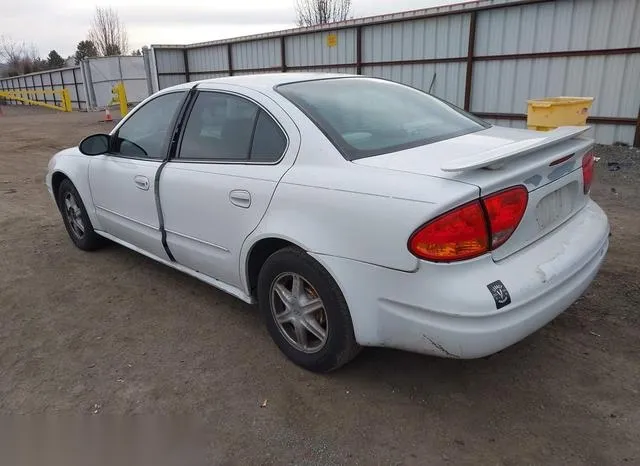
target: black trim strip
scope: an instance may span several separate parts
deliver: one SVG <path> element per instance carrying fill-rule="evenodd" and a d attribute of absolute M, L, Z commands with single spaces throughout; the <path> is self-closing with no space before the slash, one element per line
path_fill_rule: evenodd
<path fill-rule="evenodd" d="M 250 143 L 247 156 L 249 161 L 251 160 L 252 156 L 254 139 L 257 127 L 258 122 L 262 111 L 262 108 L 258 106 L 258 109 L 254 118 L 253 126 L 250 141 Z"/>
<path fill-rule="evenodd" d="M 160 202 L 160 196 L 159 187 L 160 177 L 164 167 L 168 161 L 164 160 L 161 164 L 156 172 L 154 183 L 154 194 L 156 202 L 157 213 L 159 222 L 159 230 L 161 234 L 161 241 L 164 249 L 171 262 L 177 262 L 171 251 L 168 245 L 166 238 L 166 230 L 164 224 L 164 219 L 162 210 Z"/>
<path fill-rule="evenodd" d="M 172 135 L 168 145 L 167 152 L 156 172 L 154 182 L 154 193 L 159 223 L 159 228 L 161 235 L 161 241 L 164 249 L 171 262 L 177 262 L 169 247 L 167 241 L 167 233 L 165 228 L 164 219 L 160 198 L 160 180 L 162 172 L 165 166 L 175 154 L 178 139 L 181 134 L 186 111 L 196 93 L 197 83 L 189 91 L 178 113 L 174 122 Z"/>
<path fill-rule="evenodd" d="M 194 106 L 201 92 L 200 90 L 196 89 L 197 83 L 190 92 L 193 92 L 193 96 L 185 105 L 183 114 L 181 117 L 181 126 L 185 127 L 181 129 L 175 142 L 175 146 L 169 158 L 170 160 L 179 159 L 179 153 L 181 150 L 182 143 L 184 138 L 186 126 L 185 122 L 189 119 Z"/>

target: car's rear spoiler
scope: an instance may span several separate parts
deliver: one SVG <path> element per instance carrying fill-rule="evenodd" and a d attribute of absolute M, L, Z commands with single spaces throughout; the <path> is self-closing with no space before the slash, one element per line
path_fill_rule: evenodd
<path fill-rule="evenodd" d="M 452 172 L 466 171 L 481 168 L 498 168 L 499 164 L 507 159 L 524 155 L 536 150 L 553 145 L 581 134 L 588 130 L 590 126 L 566 126 L 544 133 L 540 133 L 541 136 L 519 141 L 487 151 L 478 153 L 473 155 L 448 161 L 441 167 L 441 171 Z"/>

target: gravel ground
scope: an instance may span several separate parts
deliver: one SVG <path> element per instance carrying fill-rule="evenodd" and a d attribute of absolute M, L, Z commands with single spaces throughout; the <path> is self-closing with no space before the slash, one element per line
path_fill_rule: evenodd
<path fill-rule="evenodd" d="M 640 464 L 640 209 L 640 153 L 634 149 L 600 146 L 593 196 L 608 213 L 612 226 L 611 248 L 600 274 L 584 296 L 565 313 L 525 340 L 492 357 L 474 361 L 447 360 L 382 349 L 365 349 L 354 363 L 328 376 L 313 375 L 288 363 L 271 342 L 256 310 L 202 283 L 115 245 L 93 254 L 74 249 L 43 183 L 48 158 L 57 150 L 77 143 L 84 135 L 109 129 L 95 113 L 60 114 L 25 108 L 9 108 L 0 117 L 0 408 L 2 414 L 60 413 L 107 419 L 127 415 L 168 414 L 171 420 L 196 419 L 209 464 L 624 464 Z"/>

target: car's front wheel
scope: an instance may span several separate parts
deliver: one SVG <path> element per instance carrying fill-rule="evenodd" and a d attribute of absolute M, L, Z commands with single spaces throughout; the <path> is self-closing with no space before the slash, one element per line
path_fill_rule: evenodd
<path fill-rule="evenodd" d="M 69 179 L 65 179 L 60 184 L 58 191 L 58 204 L 65 226 L 70 237 L 74 244 L 80 249 L 88 251 L 97 249 L 104 244 L 104 239 L 95 232 L 92 225 L 78 191 Z"/>
<path fill-rule="evenodd" d="M 355 339 L 352 322 L 346 301 L 340 289 L 328 272 L 316 261 L 302 250 L 291 247 L 277 251 L 267 259 L 260 272 L 258 282 L 258 298 L 260 308 L 266 320 L 268 329 L 273 339 L 284 354 L 295 363 L 306 369 L 317 372 L 326 372 L 337 369 L 355 357 L 360 348 Z"/>

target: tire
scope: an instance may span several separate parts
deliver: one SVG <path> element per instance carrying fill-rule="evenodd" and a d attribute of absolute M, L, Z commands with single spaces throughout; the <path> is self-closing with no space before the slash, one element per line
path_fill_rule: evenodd
<path fill-rule="evenodd" d="M 340 289 L 329 273 L 316 261 L 302 250 L 294 247 L 288 247 L 273 253 L 265 262 L 260 271 L 258 279 L 258 302 L 271 337 L 283 353 L 296 364 L 310 371 L 324 373 L 337 369 L 351 360 L 358 354 L 360 348 L 355 339 L 350 313 L 345 299 Z M 290 304 L 296 302 L 294 282 L 298 283 L 298 304 Z M 299 338 L 302 331 L 306 331 L 306 338 Z M 305 349 L 300 343 L 301 339 L 306 343 Z M 317 311 L 308 311 L 321 306 Z M 276 316 L 285 323 L 279 323 Z M 324 334 L 324 341 L 320 338 Z"/>
<path fill-rule="evenodd" d="M 74 244 L 80 249 L 86 251 L 92 251 L 97 249 L 104 245 L 105 240 L 94 231 L 90 220 L 87 214 L 86 209 L 78 192 L 74 185 L 69 179 L 65 179 L 61 183 L 57 193 L 58 205 L 61 214 L 67 231 Z"/>

